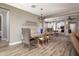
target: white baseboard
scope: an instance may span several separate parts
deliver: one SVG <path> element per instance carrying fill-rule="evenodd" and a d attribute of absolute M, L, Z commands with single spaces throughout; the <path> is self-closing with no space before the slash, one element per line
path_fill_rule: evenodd
<path fill-rule="evenodd" d="M 10 47 L 12 45 L 14 45 L 22 43 L 22 41 L 18 41 L 18 42 L 9 43 Z"/>

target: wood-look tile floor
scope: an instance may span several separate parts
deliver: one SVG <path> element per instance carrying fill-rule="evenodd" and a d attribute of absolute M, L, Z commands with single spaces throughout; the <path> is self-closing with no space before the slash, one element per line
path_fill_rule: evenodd
<path fill-rule="evenodd" d="M 73 47 L 71 43 L 60 39 L 61 40 L 57 40 L 59 39 L 59 37 L 55 37 L 55 38 L 51 40 L 48 44 L 39 48 L 40 47 L 29 50 L 27 47 L 25 47 L 21 44 L 16 45 L 12 46 L 11 46 L 0 48 L 0 55 L 3 56 L 64 56 L 75 55 L 75 52 Z M 64 39 L 64 38 L 63 37 L 63 39 Z M 72 52 L 72 53 L 71 54 L 71 52 Z"/>
<path fill-rule="evenodd" d="M 8 44 L 9 43 L 5 40 L 0 40 L 0 48 L 4 46 L 7 46 Z"/>

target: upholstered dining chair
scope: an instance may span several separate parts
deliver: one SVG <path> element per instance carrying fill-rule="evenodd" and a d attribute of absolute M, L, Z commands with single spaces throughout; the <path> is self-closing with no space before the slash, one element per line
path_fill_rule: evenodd
<path fill-rule="evenodd" d="M 22 28 L 22 32 L 23 38 L 22 42 L 23 44 L 28 46 L 29 48 L 30 46 L 30 41 L 31 37 L 30 34 L 31 32 L 29 28 Z"/>
<path fill-rule="evenodd" d="M 31 37 L 31 29 L 29 28 L 22 28 L 22 32 L 23 38 L 22 42 L 23 44 L 28 46 L 29 48 L 33 48 L 36 44 L 36 40 Z"/>

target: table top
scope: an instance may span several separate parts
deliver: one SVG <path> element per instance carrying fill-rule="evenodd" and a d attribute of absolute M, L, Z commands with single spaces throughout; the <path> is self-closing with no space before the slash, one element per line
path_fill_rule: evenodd
<path fill-rule="evenodd" d="M 40 34 L 35 34 L 31 35 L 32 38 L 37 37 L 37 38 L 46 36 L 47 35 L 52 35 L 54 33 L 44 33 Z"/>
<path fill-rule="evenodd" d="M 31 35 L 31 37 L 41 37 L 45 35 L 43 34 L 35 34 Z"/>

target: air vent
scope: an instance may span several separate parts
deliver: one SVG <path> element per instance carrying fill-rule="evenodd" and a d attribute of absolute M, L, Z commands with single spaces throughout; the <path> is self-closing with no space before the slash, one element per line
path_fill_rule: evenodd
<path fill-rule="evenodd" d="M 30 7 L 35 8 L 36 8 L 36 5 L 33 5 Z"/>

